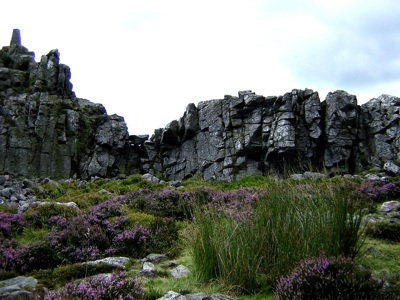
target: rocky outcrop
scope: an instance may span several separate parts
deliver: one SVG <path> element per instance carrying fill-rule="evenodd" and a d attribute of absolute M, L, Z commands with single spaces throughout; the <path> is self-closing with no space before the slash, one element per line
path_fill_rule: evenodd
<path fill-rule="evenodd" d="M 170 180 L 179 180 L 196 176 L 231 181 L 249 175 L 262 175 L 270 172 L 287 173 L 310 170 L 326 170 L 329 174 L 354 173 L 368 167 L 383 168 L 384 164 L 390 162 L 393 170 L 400 161 L 399 146 L 399 122 L 400 98 L 384 95 L 361 106 L 357 105 L 357 97 L 344 91 L 329 93 L 325 101 L 321 102 L 318 93 L 309 89 L 304 90 L 294 90 L 282 96 L 263 97 L 250 91 L 240 91 L 238 97 L 225 95 L 224 99 L 201 102 L 197 105 L 189 104 L 182 118 L 178 121 L 172 121 L 163 129 L 158 129 L 145 145 L 147 153 L 142 159 L 142 166 L 145 171 Z"/>
<path fill-rule="evenodd" d="M 139 173 L 139 158 L 130 144 L 126 123 L 123 118 L 117 115 L 107 115 L 105 108 L 100 104 L 96 104 L 84 99 L 76 98 L 70 82 L 71 73 L 69 67 L 60 63 L 60 56 L 58 50 L 52 50 L 47 55 L 43 55 L 39 63 L 34 61 L 34 54 L 21 45 L 19 32 L 14 32 L 10 47 L 2 47 L 0 54 L 0 173 L 6 173 L 20 175 L 27 177 L 49 177 L 57 179 L 74 177 L 85 178 L 96 176 L 115 176 L 121 173 L 126 174 Z"/>
<path fill-rule="evenodd" d="M 37 63 L 34 59 L 35 55 L 22 46 L 20 32 L 14 30 L 10 45 L 0 50 L 0 173 L 20 175 L 27 177 L 48 177 L 56 179 L 124 176 L 136 173 L 147 173 L 151 176 L 176 181 L 196 176 L 211 179 L 232 181 L 250 175 L 301 173 L 308 171 L 326 171 L 331 174 L 354 173 L 365 168 L 385 169 L 389 175 L 399 174 L 400 152 L 399 122 L 400 98 L 384 95 L 358 106 L 356 96 L 343 91 L 331 92 L 322 103 L 318 93 L 310 89 L 301 90 L 296 89 L 281 96 L 262 96 L 249 91 L 240 91 L 237 97 L 227 95 L 222 99 L 199 102 L 197 106 L 192 103 L 188 105 L 182 117 L 167 124 L 165 128 L 155 130 L 153 137 L 129 135 L 124 119 L 117 115 L 108 115 L 103 106 L 75 96 L 70 81 L 71 72 L 68 66 L 61 64 L 58 50 L 52 50 Z"/>

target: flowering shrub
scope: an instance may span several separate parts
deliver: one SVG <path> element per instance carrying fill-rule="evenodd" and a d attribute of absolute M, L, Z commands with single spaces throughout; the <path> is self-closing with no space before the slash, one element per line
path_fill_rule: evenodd
<path fill-rule="evenodd" d="M 296 268 L 287 276 L 281 277 L 276 287 L 275 294 L 275 300 L 281 300 L 288 299 L 292 300 L 297 299 L 357 299 L 361 300 L 376 299 L 382 299 L 383 291 L 383 283 L 380 283 L 372 278 L 370 273 L 356 264 L 355 262 L 348 258 L 340 257 L 332 257 L 328 258 L 322 257 L 312 258 L 302 260 Z"/>
<path fill-rule="evenodd" d="M 377 202 L 393 198 L 400 196 L 400 187 L 398 183 L 393 183 L 383 180 L 364 180 L 359 190 L 359 196 L 369 199 L 374 202 Z"/>
<path fill-rule="evenodd" d="M 180 195 L 176 190 L 164 189 L 158 192 L 154 192 L 148 189 L 141 189 L 130 193 L 126 196 L 129 207 L 145 213 L 160 217 L 172 217 L 179 220 L 185 218 L 185 204 Z"/>
<path fill-rule="evenodd" d="M 127 273 L 123 271 L 124 272 L 113 272 L 110 277 L 104 275 L 100 275 L 78 283 L 74 282 L 69 282 L 59 291 L 50 293 L 44 297 L 45 300 L 112 300 L 116 299 L 121 300 L 144 299 L 144 292 L 141 282 L 131 278 L 128 278 Z"/>
<path fill-rule="evenodd" d="M 91 208 L 85 213 L 67 221 L 65 218 L 54 216 L 48 219 L 48 223 L 54 227 L 46 239 L 55 250 L 68 262 L 79 262 L 96 259 L 113 254 L 133 256 L 138 257 L 147 254 L 148 246 L 151 242 L 151 235 L 148 228 L 136 223 L 132 225 L 124 214 L 123 206 L 126 202 L 127 197 L 115 197 Z"/>
<path fill-rule="evenodd" d="M 79 211 L 75 208 L 61 205 L 57 205 L 53 203 L 49 203 L 32 208 L 25 213 L 25 220 L 32 226 L 40 228 L 48 224 L 48 220 L 52 217 L 56 216 L 61 217 L 68 219 L 78 215 Z"/>
<path fill-rule="evenodd" d="M 0 239 L 0 269 L 7 271 L 19 271 L 21 267 L 20 259 L 21 257 L 21 249 L 15 241 L 5 240 Z"/>
<path fill-rule="evenodd" d="M 150 233 L 148 229 L 136 223 L 133 229 L 123 231 L 115 236 L 113 240 L 114 244 L 112 246 L 116 248 L 116 252 L 120 255 L 125 255 L 134 257 L 138 257 L 142 256 L 146 254 L 146 241 L 149 241 Z"/>
<path fill-rule="evenodd" d="M 22 214 L 2 213 L 0 213 L 0 237 L 4 237 L 7 238 L 11 237 L 12 233 L 15 232 L 21 232 L 22 230 L 27 224 L 24 220 L 24 218 Z"/>
<path fill-rule="evenodd" d="M 245 188 L 241 188 L 235 191 L 220 193 L 215 192 L 211 194 L 211 201 L 208 205 L 214 207 L 225 215 L 233 218 L 238 222 L 248 221 L 252 218 L 253 207 L 256 202 L 260 197 L 261 192 L 251 189 Z"/>

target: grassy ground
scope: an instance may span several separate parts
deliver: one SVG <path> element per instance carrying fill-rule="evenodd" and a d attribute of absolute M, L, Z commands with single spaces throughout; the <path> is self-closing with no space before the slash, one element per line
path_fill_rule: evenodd
<path fill-rule="evenodd" d="M 196 178 L 183 182 L 182 192 L 205 188 L 224 193 L 234 192 L 242 188 L 255 188 L 276 193 L 274 200 L 279 201 L 280 205 L 275 207 L 277 212 L 295 203 L 294 207 L 305 207 L 300 200 L 307 197 L 315 203 L 311 211 L 315 215 L 319 206 L 324 209 L 328 209 L 323 200 L 326 200 L 326 195 L 334 195 L 335 191 L 329 190 L 330 186 L 343 186 L 343 181 L 334 179 L 327 182 L 299 182 L 288 181 L 281 183 L 277 183 L 271 178 L 259 176 L 245 178 L 233 183 L 206 181 Z M 177 280 L 169 277 L 163 265 L 157 267 L 160 275 L 156 278 L 144 279 L 144 286 L 147 299 L 156 299 L 171 290 L 184 294 L 191 293 L 222 293 L 234 296 L 237 299 L 273 299 L 273 294 L 270 289 L 263 292 L 254 292 L 247 295 L 238 296 L 238 291 L 244 292 L 244 290 L 221 279 L 205 280 L 197 270 L 196 263 L 192 254 L 193 246 L 187 239 L 188 235 L 192 235 L 193 231 L 184 231 L 181 242 L 182 253 L 173 259 L 176 264 L 181 264 L 193 271 L 189 277 Z M 143 181 L 139 175 L 135 175 L 123 180 L 113 181 L 99 180 L 92 182 L 81 188 L 77 187 L 78 182 L 62 183 L 57 187 L 43 184 L 37 191 L 38 199 L 53 202 L 76 202 L 83 212 L 95 205 L 103 202 L 114 196 L 122 195 L 140 189 L 148 189 L 154 191 L 161 191 L 166 185 L 156 185 Z M 357 258 L 358 262 L 372 273 L 375 278 L 382 278 L 388 281 L 392 286 L 400 288 L 400 244 L 374 239 L 367 239 L 364 245 L 362 255 Z M 49 233 L 50 227 L 25 228 L 13 237 L 20 246 L 28 245 L 42 240 Z M 299 208 L 297 214 L 301 223 L 289 223 L 294 220 L 274 220 L 287 225 L 286 229 L 290 231 L 290 227 L 301 227 L 309 230 L 309 236 L 317 235 L 310 226 L 315 220 L 306 220 L 307 215 L 302 215 Z M 154 221 L 154 216 L 137 211 L 131 207 L 123 207 L 125 214 L 132 222 L 138 220 L 146 225 Z M 44 282 L 50 282 L 55 273 L 44 271 L 31 273 Z M 135 260 L 129 273 L 133 274 L 140 269 L 140 262 Z M 230 241 L 232 240 L 232 233 L 237 231 L 233 222 L 227 233 Z M 290 203 L 284 201 L 288 197 L 292 197 L 296 201 Z M 325 222 L 325 215 L 318 215 L 319 221 Z M 278 195 L 278 193 L 290 190 L 290 194 Z M 245 238 L 248 232 L 244 232 L 241 238 Z M 108 193 L 98 193 L 105 189 Z M 282 246 L 285 245 L 286 237 L 282 242 Z M 307 245 L 308 249 L 316 245 Z M 295 235 L 291 241 L 296 242 Z M 314 193 L 319 189 L 318 196 Z M 226 253 L 228 257 L 232 253 Z M 332 222 L 331 226 L 336 226 Z M 290 251 L 290 247 L 285 250 Z M 9 209 L 3 210 L 9 212 Z"/>

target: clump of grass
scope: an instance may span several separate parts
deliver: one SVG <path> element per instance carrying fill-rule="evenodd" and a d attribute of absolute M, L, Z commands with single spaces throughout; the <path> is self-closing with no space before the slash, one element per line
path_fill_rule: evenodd
<path fill-rule="evenodd" d="M 267 193 L 260 193 L 258 199 L 252 205 L 251 214 L 239 204 L 237 212 L 232 214 L 232 203 L 221 202 L 217 205 L 207 206 L 195 206 L 193 213 L 194 217 L 193 238 L 191 242 L 195 265 L 200 275 L 201 279 L 207 281 L 219 278 L 227 282 L 231 285 L 241 287 L 243 292 L 252 292 L 272 286 L 281 275 L 289 271 L 303 258 L 317 256 L 322 253 L 331 256 L 341 255 L 351 257 L 355 257 L 358 253 L 360 245 L 360 235 L 361 217 L 357 209 L 358 205 L 354 199 L 349 199 L 349 193 L 343 188 L 334 189 L 328 183 L 308 184 L 285 183 L 270 184 Z M 244 218 L 239 217 L 242 211 L 247 214 Z"/>

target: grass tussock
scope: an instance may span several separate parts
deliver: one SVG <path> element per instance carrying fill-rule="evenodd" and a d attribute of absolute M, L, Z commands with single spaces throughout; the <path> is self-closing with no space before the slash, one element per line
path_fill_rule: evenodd
<path fill-rule="evenodd" d="M 208 281 L 219 278 L 233 286 L 238 286 L 244 292 L 254 292 L 267 286 L 272 286 L 281 275 L 291 270 L 301 259 L 320 255 L 356 257 L 359 252 L 362 239 L 360 235 L 361 219 L 356 199 L 349 199 L 350 193 L 344 188 L 333 189 L 330 185 L 318 184 L 299 184 L 287 182 L 283 183 L 270 184 L 268 191 L 258 192 L 255 202 L 246 203 L 246 199 L 232 200 L 242 202 L 234 204 L 219 199 L 211 205 L 194 207 L 194 220 L 192 246 L 194 260 L 197 272 L 204 281 Z M 237 210 L 232 212 L 232 205 L 236 206 Z"/>

